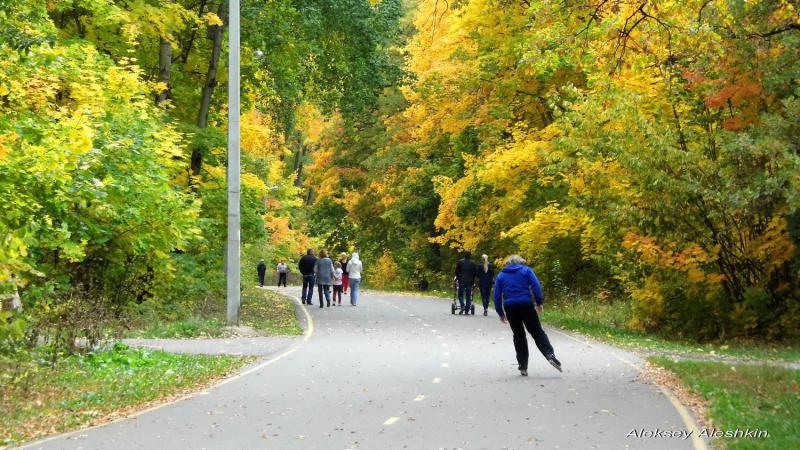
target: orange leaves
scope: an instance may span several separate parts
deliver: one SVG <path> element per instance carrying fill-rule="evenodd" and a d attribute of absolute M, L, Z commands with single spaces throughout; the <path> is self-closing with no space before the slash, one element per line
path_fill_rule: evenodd
<path fill-rule="evenodd" d="M 286 216 L 280 216 L 272 214 L 267 214 L 264 218 L 266 227 L 270 234 L 270 244 L 276 247 L 287 247 L 287 254 L 302 254 L 306 249 L 310 247 L 310 240 L 308 236 L 301 231 L 294 229 L 291 225 L 291 218 Z"/>
<path fill-rule="evenodd" d="M 715 272 L 709 264 L 714 262 L 718 255 L 709 253 L 697 245 L 689 245 L 681 250 L 677 250 L 678 245 L 674 243 L 668 243 L 665 247 L 658 244 L 655 238 L 647 236 L 643 236 L 633 232 L 628 232 L 624 237 L 621 243 L 622 247 L 638 254 L 642 262 L 649 265 L 676 270 L 686 274 L 688 281 L 696 283 L 703 282 L 718 284 L 724 280 L 723 276 Z"/>
<path fill-rule="evenodd" d="M 6 144 L 16 141 L 18 137 L 17 133 L 7 133 L 0 136 L 0 162 L 4 159 L 7 154 L 11 152 L 11 148 L 9 148 Z"/>
<path fill-rule="evenodd" d="M 747 78 L 738 82 L 724 86 L 723 88 L 713 94 L 706 96 L 705 101 L 706 106 L 710 108 L 721 108 L 730 107 L 744 109 L 725 121 L 724 127 L 729 130 L 734 131 L 742 129 L 751 124 L 756 122 L 758 117 L 757 112 L 757 106 L 762 94 L 762 87 L 760 83 Z"/>

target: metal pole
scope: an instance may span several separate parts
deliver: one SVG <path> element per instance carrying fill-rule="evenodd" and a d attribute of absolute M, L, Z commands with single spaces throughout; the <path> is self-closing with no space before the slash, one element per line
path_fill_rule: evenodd
<path fill-rule="evenodd" d="M 229 44 L 228 77 L 228 163 L 227 171 L 228 187 L 228 222 L 226 284 L 227 282 L 227 324 L 239 326 L 240 298 L 240 166 L 240 129 L 239 125 L 240 115 L 240 4 L 239 0 L 229 0 Z"/>

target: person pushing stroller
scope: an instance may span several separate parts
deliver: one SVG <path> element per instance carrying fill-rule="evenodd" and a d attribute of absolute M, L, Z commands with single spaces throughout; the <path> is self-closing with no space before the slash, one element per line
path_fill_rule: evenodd
<path fill-rule="evenodd" d="M 472 302 L 472 292 L 477 272 L 477 267 L 471 259 L 471 252 L 465 252 L 462 259 L 457 262 L 455 269 L 455 275 L 457 283 L 457 294 L 460 308 L 459 315 L 466 314 L 471 310 Z"/>

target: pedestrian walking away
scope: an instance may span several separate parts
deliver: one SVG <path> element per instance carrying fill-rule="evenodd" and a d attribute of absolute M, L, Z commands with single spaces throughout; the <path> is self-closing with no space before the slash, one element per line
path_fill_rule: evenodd
<path fill-rule="evenodd" d="M 316 262 L 314 272 L 315 272 L 320 308 L 324 308 L 323 299 L 323 293 L 327 306 L 331 307 L 331 286 L 333 283 L 333 277 L 334 269 L 332 260 L 329 258 L 326 250 L 320 250 L 320 257 Z"/>
<path fill-rule="evenodd" d="M 303 278 L 301 297 L 302 303 L 310 305 L 312 301 L 315 283 L 315 268 L 317 260 L 313 249 L 308 249 L 306 254 L 300 260 L 298 264 L 298 268 Z"/>
<path fill-rule="evenodd" d="M 472 292 L 477 272 L 476 266 L 471 259 L 471 252 L 465 252 L 462 259 L 457 262 L 455 269 L 455 274 L 458 283 L 457 294 L 459 303 L 461 307 L 459 314 L 464 314 L 468 315 L 472 304 Z"/>
<path fill-rule="evenodd" d="M 494 265 L 488 262 L 488 255 L 484 254 L 482 256 L 482 263 L 477 266 L 479 288 L 483 307 L 483 315 L 487 316 L 492 287 L 494 283 Z"/>
<path fill-rule="evenodd" d="M 264 259 L 261 259 L 257 266 L 257 272 L 259 281 L 259 285 L 260 287 L 264 287 L 265 278 L 266 270 L 266 265 Z"/>
<path fill-rule="evenodd" d="M 350 299 L 352 307 L 358 305 L 359 288 L 361 281 L 361 274 L 363 269 L 363 265 L 357 252 L 353 252 L 347 266 L 347 270 L 349 274 L 350 292 Z"/>
<path fill-rule="evenodd" d="M 338 261 L 341 265 L 343 272 L 342 283 L 343 289 L 343 293 L 346 294 L 349 286 L 349 273 L 347 270 L 347 264 L 349 261 L 346 253 L 342 252 Z"/>
<path fill-rule="evenodd" d="M 276 272 L 278 273 L 278 282 L 277 286 L 280 287 L 282 283 L 282 285 L 286 288 L 288 274 L 289 270 L 287 264 L 285 264 L 284 260 L 280 260 L 280 261 L 276 268 Z"/>
<path fill-rule="evenodd" d="M 336 261 L 334 264 L 333 281 L 333 295 L 332 304 L 335 305 L 337 304 L 337 296 L 338 298 L 338 305 L 341 306 L 342 295 L 343 289 L 343 270 L 340 262 Z"/>
<path fill-rule="evenodd" d="M 543 312 L 543 297 L 540 283 L 532 269 L 525 264 L 525 260 L 517 255 L 512 255 L 507 258 L 505 266 L 496 279 L 494 297 L 495 307 L 501 322 L 510 324 L 513 334 L 513 339 L 519 370 L 522 376 L 527 376 L 528 361 L 529 357 L 526 330 L 531 334 L 537 347 L 549 363 L 558 370 L 562 371 L 561 364 L 556 357 L 552 346 L 546 334 L 542 328 L 538 315 Z M 534 308 L 533 299 L 537 304 Z"/>

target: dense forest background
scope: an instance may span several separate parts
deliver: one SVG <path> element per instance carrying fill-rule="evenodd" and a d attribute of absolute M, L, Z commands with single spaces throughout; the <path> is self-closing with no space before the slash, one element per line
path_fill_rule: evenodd
<path fill-rule="evenodd" d="M 513 0 L 244 0 L 242 7 L 243 280 L 259 258 L 295 260 L 308 247 L 361 252 L 367 284 L 383 288 L 414 288 L 423 280 L 446 287 L 459 252 L 487 253 L 498 264 L 508 253 L 520 253 L 532 263 L 552 298 L 628 304 L 630 329 L 711 339 L 738 337 L 793 338 L 800 329 L 800 140 L 800 18 L 797 1 L 691 0 L 686 1 L 600 0 L 564 2 Z M 226 2 L 215 0 L 0 0 L 0 291 L 6 298 L 0 317 L 0 350 L 9 355 L 45 336 L 69 349 L 77 336 L 100 340 L 109 324 L 146 314 L 178 318 L 210 302 L 224 302 L 226 75 Z"/>
<path fill-rule="evenodd" d="M 447 283 L 459 250 L 486 253 L 496 262 L 516 251 L 533 263 L 551 298 L 587 298 L 594 302 L 624 302 L 630 305 L 630 329 L 717 339 L 738 336 L 784 337 L 797 334 L 800 291 L 800 216 L 798 212 L 800 131 L 800 18 L 797 1 L 572 1 L 419 1 L 406 16 L 408 30 L 399 46 L 408 75 L 403 83 L 385 89 L 372 116 L 353 121 L 333 116 L 313 143 L 317 148 L 307 183 L 314 191 L 312 231 L 332 247 L 348 244 L 364 250 L 373 266 L 373 282 L 413 287 L 422 278 Z"/>

